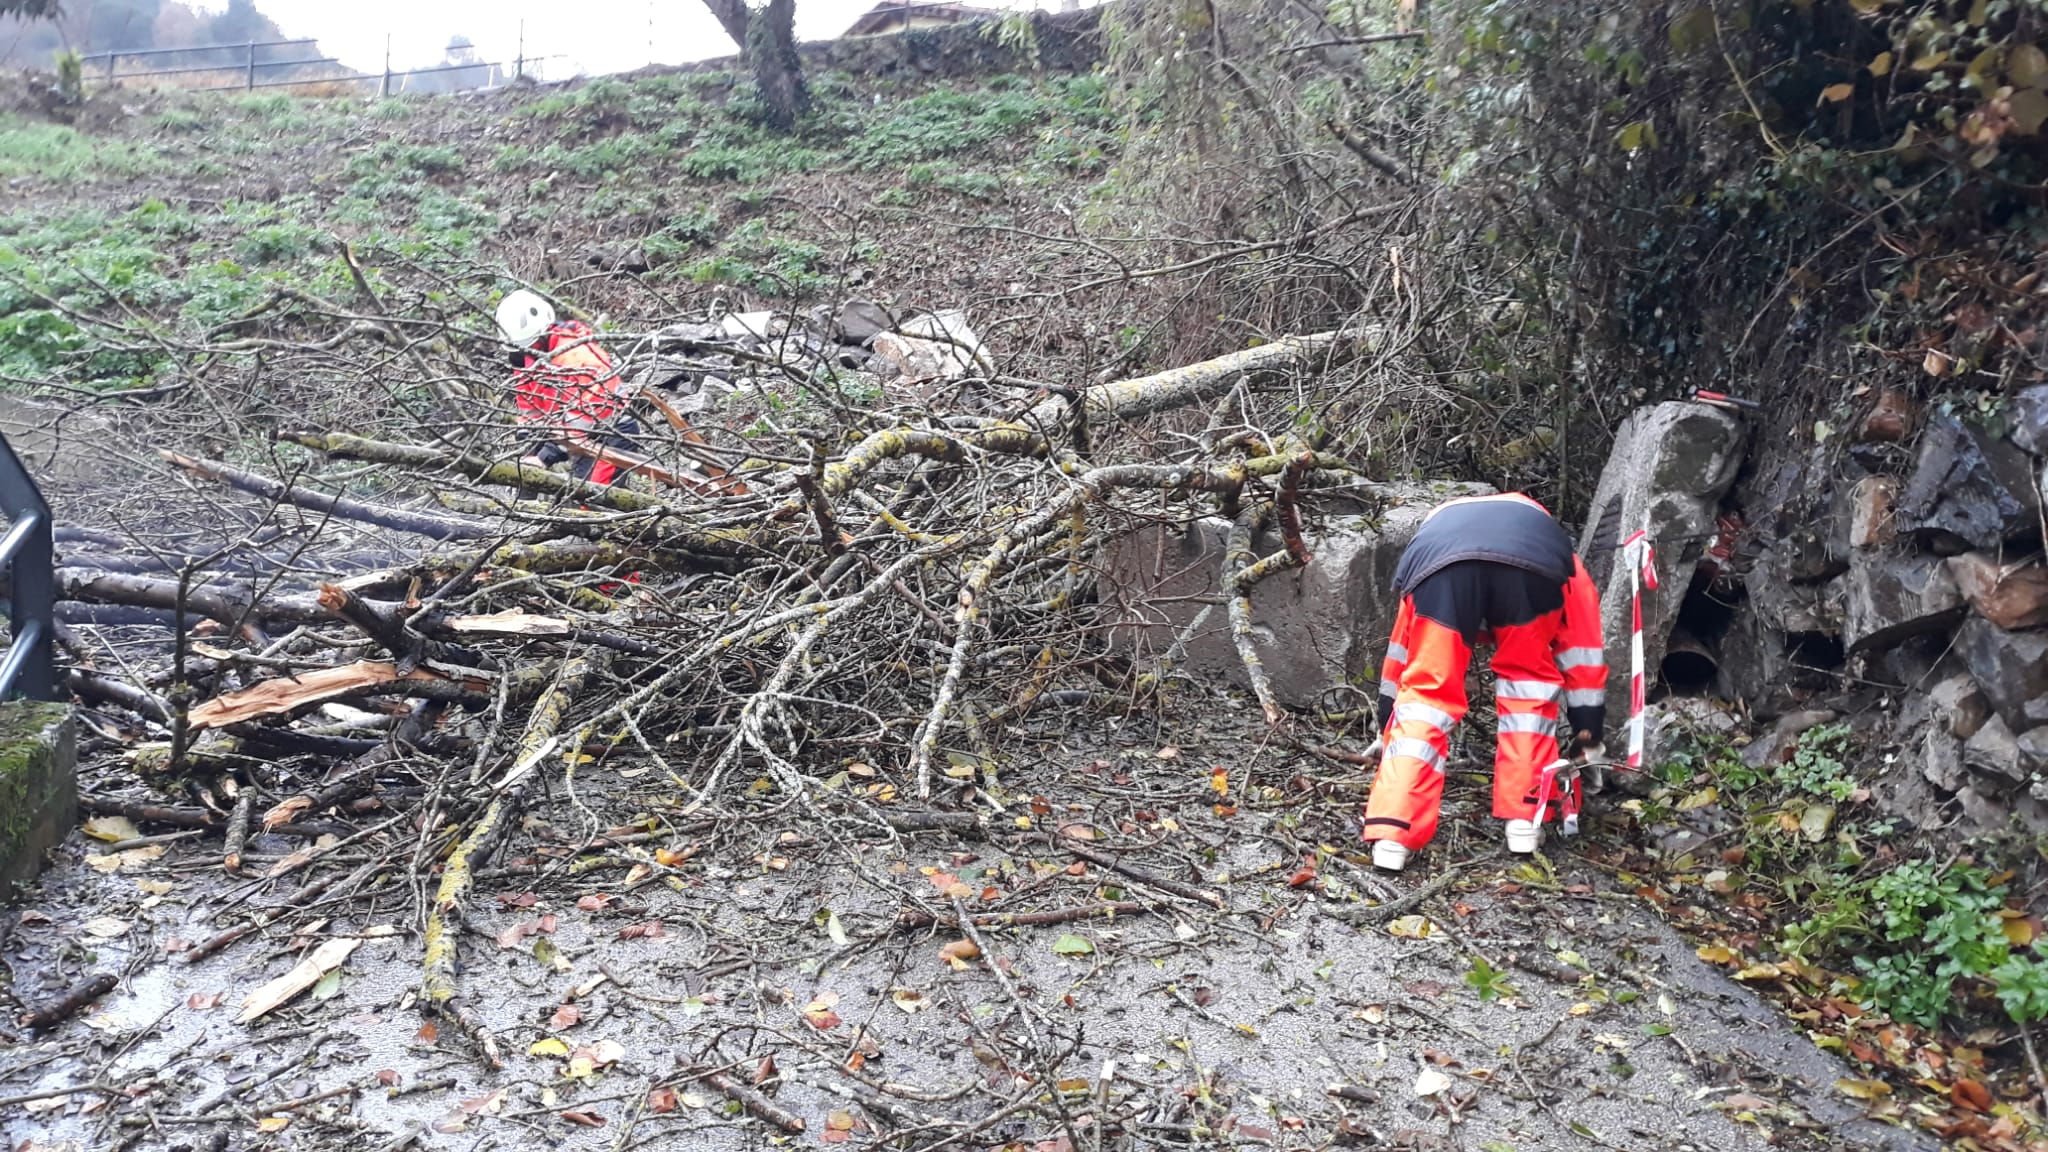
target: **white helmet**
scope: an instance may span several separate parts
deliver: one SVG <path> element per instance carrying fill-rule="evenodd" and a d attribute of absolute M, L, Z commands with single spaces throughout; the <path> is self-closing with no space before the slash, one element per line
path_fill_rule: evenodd
<path fill-rule="evenodd" d="M 522 346 L 530 344 L 548 331 L 556 323 L 556 314 L 552 306 L 537 294 L 521 289 L 509 293 L 497 307 L 495 317 L 497 324 L 509 342 Z"/>

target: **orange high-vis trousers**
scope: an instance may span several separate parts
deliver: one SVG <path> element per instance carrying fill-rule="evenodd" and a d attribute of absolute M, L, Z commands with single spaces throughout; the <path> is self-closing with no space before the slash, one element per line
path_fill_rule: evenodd
<path fill-rule="evenodd" d="M 1469 707 L 1464 683 L 1474 649 L 1460 630 L 1416 612 L 1413 595 L 1403 598 L 1383 668 L 1383 690 L 1392 689 L 1393 707 L 1383 731 L 1384 755 L 1371 790 L 1362 829 L 1364 840 L 1395 839 L 1412 850 L 1424 847 L 1438 827 L 1450 733 Z M 1566 612 L 1560 608 L 1523 623 L 1492 626 L 1489 631 L 1495 647 L 1490 665 L 1496 677 L 1497 734 L 1492 815 L 1504 819 L 1532 819 L 1538 807 L 1537 786 L 1541 770 L 1558 759 L 1557 722 L 1565 685 L 1556 650 Z"/>

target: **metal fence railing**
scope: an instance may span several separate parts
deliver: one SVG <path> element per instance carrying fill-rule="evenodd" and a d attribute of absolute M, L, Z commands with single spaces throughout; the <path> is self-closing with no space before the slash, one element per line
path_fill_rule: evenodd
<path fill-rule="evenodd" d="M 380 96 L 403 90 L 409 78 L 467 72 L 480 73 L 484 81 L 464 88 L 495 88 L 522 78 L 543 62 L 559 56 L 526 56 L 521 26 L 519 53 L 510 61 L 472 61 L 412 69 L 392 69 L 388 44 L 383 72 L 358 72 L 331 56 L 291 54 L 280 50 L 298 48 L 318 53 L 317 39 L 307 38 L 201 46 L 107 51 L 80 55 L 83 74 L 90 80 L 109 86 L 121 81 L 186 76 L 240 74 L 239 82 L 191 86 L 193 91 L 253 90 L 263 88 L 342 83 L 377 83 Z M 144 61 L 171 57 L 164 67 L 121 68 L 123 60 Z M 326 69 L 318 74 L 280 75 L 280 70 Z"/>
<path fill-rule="evenodd" d="M 4 436 L 0 436 L 0 509 L 12 522 L 0 542 L 0 562 L 10 569 L 9 613 L 12 640 L 0 664 L 0 700 L 20 696 L 41 700 L 57 699 L 53 656 L 54 622 L 53 524 L 51 511 L 35 482 Z"/>

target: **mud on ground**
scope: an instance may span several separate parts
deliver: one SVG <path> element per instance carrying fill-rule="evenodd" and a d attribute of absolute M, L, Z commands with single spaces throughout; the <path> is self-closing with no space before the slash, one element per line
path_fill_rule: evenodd
<path fill-rule="evenodd" d="M 815 812 L 761 785 L 723 811 L 700 807 L 643 763 L 616 758 L 557 775 L 480 880 L 463 945 L 462 990 L 504 1055 L 501 1071 L 486 1068 L 470 1034 L 419 1011 L 420 935 L 435 862 L 409 860 L 418 831 L 394 826 L 341 844 L 271 880 L 306 842 L 255 836 L 240 879 L 223 873 L 218 840 L 186 839 L 110 864 L 75 835 L 37 898 L 7 914 L 5 958 L 21 1001 L 46 1004 L 98 971 L 119 974 L 119 988 L 60 1027 L 0 1042 L 0 1131 L 18 1148 L 733 1148 L 839 1142 L 914 1148 L 1401 1147 L 1414 1149 L 1932 1147 L 1924 1136 L 1868 1121 L 1832 1085 L 1851 1074 L 1748 991 L 1705 963 L 1650 907 L 1558 840 L 1533 866 L 1505 857 L 1476 777 L 1455 779 L 1445 833 L 1403 876 L 1385 880 L 1319 847 L 1355 849 L 1356 771 L 1257 742 L 1251 709 L 1218 699 L 1168 721 L 1059 717 L 1005 745 L 999 780 L 981 779 L 987 835 L 893 834 L 873 816 L 912 809 L 880 773 L 854 760 L 838 767 Z M 236 1022 L 243 998 L 328 940 L 362 940 L 335 975 L 259 1021 Z M 956 902 L 974 915 L 1128 905 L 1120 914 L 1038 926 L 978 928 L 979 957 L 947 926 Z M 1056 849 L 1047 834 L 1064 826 L 1096 851 L 1175 887 L 1217 894 L 1226 912 Z M 374 874 L 354 897 L 283 907 L 308 877 Z M 711 1083 L 713 1072 L 755 1090 L 802 1132 L 778 1129 Z M 271 926 L 193 964 L 184 955 L 227 928 L 275 913 Z M 1397 917 L 1368 910 L 1422 891 L 1429 896 Z"/>

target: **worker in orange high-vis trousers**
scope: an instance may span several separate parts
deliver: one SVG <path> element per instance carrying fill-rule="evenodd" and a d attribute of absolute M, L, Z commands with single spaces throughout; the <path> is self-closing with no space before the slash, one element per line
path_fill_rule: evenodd
<path fill-rule="evenodd" d="M 1518 493 L 1453 500 L 1432 510 L 1403 555 L 1393 579 L 1400 603 L 1382 673 L 1379 706 L 1380 733 L 1371 750 L 1382 756 L 1362 824 L 1376 867 L 1398 871 L 1437 831 L 1451 731 L 1467 711 L 1466 674 L 1475 648 L 1491 639 L 1498 721 L 1493 797 L 1493 816 L 1504 819 L 1509 850 L 1533 854 L 1541 844 L 1538 785 L 1544 768 L 1559 760 L 1558 717 L 1562 705 L 1583 758 L 1601 759 L 1607 673 L 1597 592 L 1563 529 L 1538 502 Z"/>

